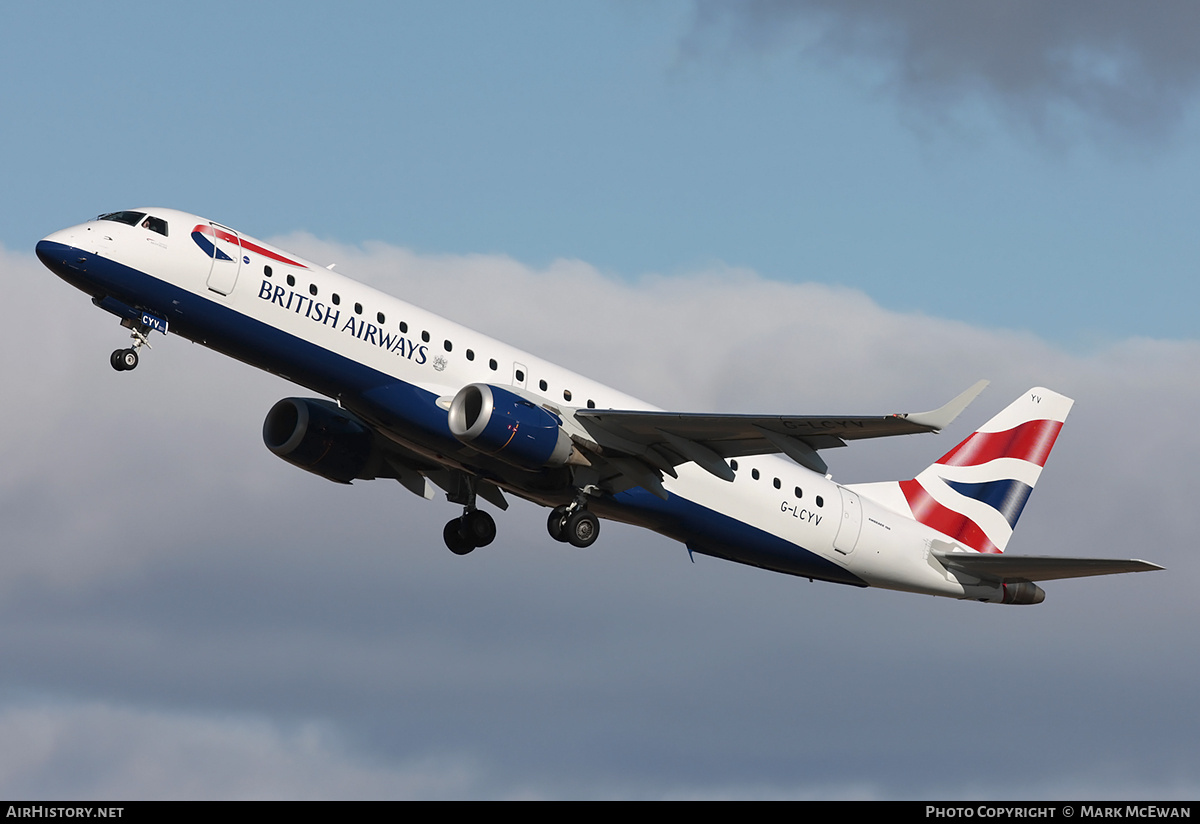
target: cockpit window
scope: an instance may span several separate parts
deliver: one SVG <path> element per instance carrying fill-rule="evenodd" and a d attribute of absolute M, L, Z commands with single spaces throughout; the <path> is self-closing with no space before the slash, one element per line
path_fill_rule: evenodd
<path fill-rule="evenodd" d="M 148 216 L 142 223 L 142 228 L 158 233 L 164 236 L 168 236 L 168 226 L 165 220 L 151 216 Z"/>
<path fill-rule="evenodd" d="M 101 215 L 96 219 L 101 220 L 107 220 L 121 223 L 132 226 L 137 225 L 146 215 L 143 213 L 131 211 L 121 211 Z"/>

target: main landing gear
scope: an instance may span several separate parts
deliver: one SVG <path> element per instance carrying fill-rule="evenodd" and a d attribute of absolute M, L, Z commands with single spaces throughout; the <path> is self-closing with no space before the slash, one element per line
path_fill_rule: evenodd
<path fill-rule="evenodd" d="M 139 362 L 139 349 L 143 346 L 150 348 L 147 337 L 150 331 L 150 327 L 135 323 L 129 320 L 123 320 L 122 325 L 131 330 L 131 337 L 135 340 L 131 348 L 114 350 L 110 356 L 110 364 L 116 371 L 129 371 L 135 369 Z"/>
<path fill-rule="evenodd" d="M 450 521 L 445 525 L 443 536 L 447 547 L 456 555 L 465 555 L 477 548 L 489 545 L 495 539 L 497 532 L 494 520 L 486 511 L 475 509 L 467 509 L 461 517 Z"/>
<path fill-rule="evenodd" d="M 455 555 L 464 555 L 492 543 L 497 533 L 495 522 L 490 514 L 476 508 L 476 479 L 465 473 L 459 473 L 457 483 L 446 492 L 450 502 L 463 504 L 463 515 L 446 523 L 443 532 L 444 543 Z M 550 513 L 547 523 L 548 532 L 556 540 L 581 548 L 592 546 L 599 534 L 599 519 L 587 507 L 587 495 L 595 494 L 595 486 L 576 490 L 576 498 L 571 504 L 555 507 Z"/>
<path fill-rule="evenodd" d="M 491 544 L 496 537 L 497 531 L 494 520 L 490 514 L 476 508 L 476 491 L 474 478 L 460 474 L 458 488 L 446 496 L 453 502 L 463 504 L 463 515 L 448 522 L 443 531 L 443 537 L 447 547 L 456 555 L 467 555 L 475 549 Z"/>
<path fill-rule="evenodd" d="M 586 504 L 581 499 L 571 504 L 555 507 L 548 516 L 547 526 L 548 532 L 555 540 L 568 543 L 580 548 L 586 548 L 595 542 L 599 533 L 599 519 L 586 508 Z"/>

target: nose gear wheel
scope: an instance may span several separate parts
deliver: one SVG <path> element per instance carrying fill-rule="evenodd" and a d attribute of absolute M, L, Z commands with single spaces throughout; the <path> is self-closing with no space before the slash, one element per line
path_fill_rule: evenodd
<path fill-rule="evenodd" d="M 139 362 L 139 349 L 143 346 L 151 348 L 147 337 L 152 328 L 139 324 L 135 324 L 131 321 L 126 320 L 121 323 L 131 330 L 131 336 L 135 342 L 130 348 L 114 350 L 110 356 L 110 364 L 116 371 L 129 371 L 135 369 Z"/>

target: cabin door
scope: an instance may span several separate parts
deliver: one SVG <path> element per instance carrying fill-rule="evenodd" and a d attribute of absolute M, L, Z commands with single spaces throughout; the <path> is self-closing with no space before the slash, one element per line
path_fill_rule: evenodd
<path fill-rule="evenodd" d="M 839 487 L 842 506 L 842 515 L 837 534 L 834 540 L 834 548 L 838 553 L 847 556 L 855 550 L 861 529 L 862 515 L 861 501 L 856 493 L 843 487 Z"/>
<path fill-rule="evenodd" d="M 233 230 L 215 223 L 212 223 L 200 230 L 210 246 L 211 264 L 207 285 L 210 290 L 226 296 L 231 293 L 236 283 L 243 257 L 239 236 Z"/>

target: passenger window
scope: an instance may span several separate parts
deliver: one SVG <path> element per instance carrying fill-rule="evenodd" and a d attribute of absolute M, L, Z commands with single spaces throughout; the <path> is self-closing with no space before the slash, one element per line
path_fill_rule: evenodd
<path fill-rule="evenodd" d="M 295 279 L 293 275 L 289 274 L 286 279 L 289 287 L 293 287 L 295 284 Z"/>
<path fill-rule="evenodd" d="M 754 480 L 758 480 L 760 477 L 760 473 L 758 469 L 754 468 L 751 473 Z"/>
<path fill-rule="evenodd" d="M 738 468 L 738 463 L 736 459 L 731 459 L 729 463 L 731 469 L 736 472 Z"/>
<path fill-rule="evenodd" d="M 802 492 L 801 488 L 797 486 L 794 491 L 795 493 L 795 497 L 798 499 L 802 498 Z"/>
<path fill-rule="evenodd" d="M 332 296 L 332 303 L 335 305 L 340 305 L 340 297 L 336 292 Z"/>
<path fill-rule="evenodd" d="M 354 309 L 355 313 L 361 315 L 363 310 L 362 304 L 356 302 L 354 305 Z"/>
<path fill-rule="evenodd" d="M 773 479 L 773 484 L 774 488 L 779 489 L 781 488 L 781 483 L 780 479 L 776 477 L 776 478 Z"/>
<path fill-rule="evenodd" d="M 384 313 L 380 312 L 377 315 L 377 322 L 382 326 L 385 322 L 385 317 Z"/>
<path fill-rule="evenodd" d="M 587 403 L 587 408 L 592 409 L 594 409 L 596 405 L 595 404 L 594 400 L 588 398 Z"/>
<path fill-rule="evenodd" d="M 310 284 L 309 289 L 310 294 L 315 297 L 318 293 L 318 287 L 314 284 Z"/>
<path fill-rule="evenodd" d="M 519 369 L 515 371 L 515 377 L 517 382 L 522 383 L 525 381 L 525 375 L 523 371 Z"/>
<path fill-rule="evenodd" d="M 822 496 L 817 495 L 815 499 L 816 504 L 819 508 L 823 507 L 823 500 Z"/>
<path fill-rule="evenodd" d="M 428 331 L 422 331 L 421 335 L 423 342 L 428 343 L 430 340 L 430 335 Z"/>
<path fill-rule="evenodd" d="M 272 277 L 272 267 L 268 265 L 264 265 L 263 270 L 266 277 Z"/>
<path fill-rule="evenodd" d="M 466 357 L 468 361 L 473 361 L 475 356 L 473 350 L 469 349 L 466 352 Z"/>
<path fill-rule="evenodd" d="M 498 369 L 498 365 L 496 359 L 489 359 L 489 367 L 492 371 L 496 371 Z"/>
<path fill-rule="evenodd" d="M 452 342 L 448 340 L 445 340 L 443 345 L 446 352 L 451 352 L 453 347 Z"/>
<path fill-rule="evenodd" d="M 548 390 L 548 383 L 544 380 L 539 380 L 539 386 L 540 390 L 544 392 Z"/>
<path fill-rule="evenodd" d="M 399 324 L 399 330 L 403 333 L 407 333 L 408 329 L 407 323 L 402 320 Z"/>
<path fill-rule="evenodd" d="M 572 394 L 570 390 L 564 390 L 563 393 L 564 400 L 569 402 L 572 398 Z"/>

